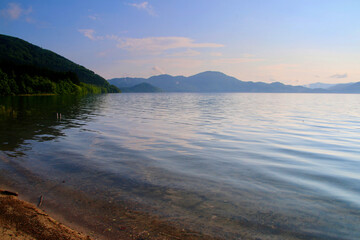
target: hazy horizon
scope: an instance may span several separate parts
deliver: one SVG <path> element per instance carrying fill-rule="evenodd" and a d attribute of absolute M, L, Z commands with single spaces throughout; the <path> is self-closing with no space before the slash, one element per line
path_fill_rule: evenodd
<path fill-rule="evenodd" d="M 205 71 L 219 71 L 243 81 L 264 82 L 279 82 L 292 85 L 303 85 L 320 82 L 334 84 L 360 81 L 360 72 L 358 68 L 360 31 L 354 31 L 354 26 L 360 22 L 360 17 L 357 12 L 360 6 L 359 1 L 282 1 L 278 0 L 264 1 L 240 1 L 230 0 L 225 2 L 213 1 L 161 1 L 157 0 L 141 1 L 108 1 L 104 3 L 96 1 L 70 1 L 54 2 L 42 1 L 30 2 L 22 1 L 3 1 L 0 5 L 0 33 L 21 38 L 34 44 L 50 50 L 92 70 L 107 79 L 122 77 L 147 77 L 162 74 L 190 76 Z"/>
<path fill-rule="evenodd" d="M 182 74 L 178 75 L 174 75 L 166 73 L 161 73 L 152 75 L 148 77 L 139 77 L 135 76 L 129 77 L 117 77 L 105 79 L 108 81 L 115 79 L 128 78 L 130 79 L 135 78 L 140 78 L 147 79 L 163 75 L 169 75 L 173 77 L 189 77 L 203 73 L 208 72 L 216 72 L 224 74 L 230 77 L 234 77 L 232 76 L 222 72 L 218 71 L 206 70 L 208 71 L 205 71 L 189 75 L 184 75 Z M 353 84 L 357 82 L 336 82 L 332 83 L 316 82 L 312 82 L 312 83 L 297 85 L 294 84 L 294 86 L 303 86 L 308 88 L 328 88 L 328 87 L 337 85 L 342 84 Z M 266 82 L 269 83 L 275 83 L 279 81 L 274 81 L 272 82 Z M 235 77 L 237 80 L 242 81 L 241 79 L 238 79 Z"/>

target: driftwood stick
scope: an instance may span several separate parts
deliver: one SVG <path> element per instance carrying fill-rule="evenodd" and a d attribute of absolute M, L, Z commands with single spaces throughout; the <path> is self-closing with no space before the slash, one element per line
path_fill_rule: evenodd
<path fill-rule="evenodd" d="M 38 207 L 42 207 L 41 206 L 43 202 L 43 195 L 41 195 L 39 199 L 38 206 Z"/>

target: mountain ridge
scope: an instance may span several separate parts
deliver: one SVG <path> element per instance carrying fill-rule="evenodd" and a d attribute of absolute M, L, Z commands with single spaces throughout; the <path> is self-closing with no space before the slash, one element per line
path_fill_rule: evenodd
<path fill-rule="evenodd" d="M 140 83 L 145 82 L 161 89 L 166 92 L 243 92 L 276 93 L 360 93 L 360 82 L 337 84 L 321 84 L 323 83 L 308 84 L 313 87 L 287 85 L 280 82 L 267 83 L 263 82 L 243 81 L 231 76 L 229 76 L 221 72 L 213 71 L 206 71 L 188 77 L 182 76 L 173 76 L 166 74 L 158 75 L 147 78 L 117 78 L 109 79 L 108 82 L 120 88 L 123 87 L 130 87 Z M 321 88 L 318 86 L 323 86 L 328 88 Z"/>
<path fill-rule="evenodd" d="M 124 87 L 130 87 L 142 82 L 146 82 L 167 92 L 324 92 L 320 89 L 315 89 L 315 90 L 299 86 L 286 85 L 278 82 L 276 83 L 252 82 L 251 81 L 247 82 L 239 80 L 235 77 L 229 76 L 221 72 L 213 71 L 206 71 L 188 77 L 182 76 L 173 76 L 165 74 L 154 76 L 147 78 L 115 78 L 107 80 L 111 83 L 119 88 Z"/>
<path fill-rule="evenodd" d="M 154 86 L 148 83 L 145 83 L 143 82 L 134 86 L 130 87 L 121 88 L 121 91 L 124 93 L 147 93 L 162 92 L 162 90 L 161 89 Z"/>

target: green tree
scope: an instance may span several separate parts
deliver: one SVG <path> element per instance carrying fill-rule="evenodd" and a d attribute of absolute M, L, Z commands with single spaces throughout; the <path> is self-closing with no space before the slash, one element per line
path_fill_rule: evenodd
<path fill-rule="evenodd" d="M 13 78 L 9 78 L 7 74 L 5 73 L 0 69 L 0 95 L 13 95 L 18 93 L 18 87 L 14 79 Z"/>

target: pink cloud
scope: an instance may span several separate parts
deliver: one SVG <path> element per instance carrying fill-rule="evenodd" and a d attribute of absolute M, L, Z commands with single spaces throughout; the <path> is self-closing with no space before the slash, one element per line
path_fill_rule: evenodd
<path fill-rule="evenodd" d="M 128 5 L 136 8 L 140 10 L 142 10 L 146 11 L 149 15 L 153 16 L 157 16 L 153 8 L 149 3 L 145 1 L 146 2 L 138 3 L 129 3 Z"/>
<path fill-rule="evenodd" d="M 221 44 L 211 43 L 195 43 L 192 39 L 184 37 L 149 37 L 147 38 L 119 38 L 117 46 L 119 48 L 125 49 L 129 51 L 135 51 L 162 52 L 170 49 L 189 48 L 219 48 L 225 46 Z"/>
<path fill-rule="evenodd" d="M 79 29 L 78 31 L 84 35 L 86 37 L 92 40 L 102 40 L 105 39 L 101 36 L 95 36 L 95 32 L 96 34 L 95 30 L 91 29 Z"/>
<path fill-rule="evenodd" d="M 32 7 L 30 7 L 27 9 L 22 8 L 20 4 L 14 3 L 9 3 L 7 8 L 2 10 L 1 11 L 1 15 L 6 18 L 8 18 L 12 20 L 16 20 L 20 18 L 21 16 L 28 15 L 32 12 Z"/>

